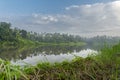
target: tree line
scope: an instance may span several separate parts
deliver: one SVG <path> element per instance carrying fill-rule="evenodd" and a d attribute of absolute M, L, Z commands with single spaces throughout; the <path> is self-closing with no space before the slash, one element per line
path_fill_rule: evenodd
<path fill-rule="evenodd" d="M 11 23 L 4 22 L 0 22 L 0 41 L 6 41 L 15 42 L 19 41 L 20 37 L 22 39 L 27 39 L 28 40 L 41 42 L 52 43 L 60 43 L 64 42 L 62 43 L 67 42 L 81 42 L 82 40 L 82 38 L 80 36 L 76 35 L 76 36 L 68 34 L 53 33 L 49 33 L 43 32 L 45 33 L 41 33 L 31 32 L 33 31 L 29 32 L 25 30 L 16 28 L 12 29 L 11 27 Z"/>
<path fill-rule="evenodd" d="M 15 42 L 19 42 L 20 38 L 21 39 L 29 40 L 37 42 L 53 43 L 59 43 L 74 42 L 86 42 L 88 44 L 92 44 L 90 45 L 98 43 L 101 44 L 107 43 L 108 44 L 114 44 L 119 42 L 120 38 L 120 37 L 116 37 L 104 36 L 97 36 L 89 38 L 85 38 L 81 37 L 78 35 L 73 35 L 67 34 L 61 33 L 63 34 L 59 33 L 49 33 L 43 32 L 45 33 L 41 33 L 31 32 L 33 31 L 29 32 L 25 30 L 16 28 L 12 29 L 11 27 L 11 23 L 4 22 L 0 22 L 0 42 L 6 42 L 4 41 Z"/>

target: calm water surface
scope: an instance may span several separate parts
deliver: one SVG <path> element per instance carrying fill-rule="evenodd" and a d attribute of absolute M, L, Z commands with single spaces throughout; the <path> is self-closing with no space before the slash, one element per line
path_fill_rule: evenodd
<path fill-rule="evenodd" d="M 37 64 L 41 62 L 48 62 L 52 63 L 57 62 L 61 62 L 65 60 L 69 61 L 73 59 L 74 58 L 76 57 L 74 56 L 87 57 L 89 55 L 98 53 L 97 52 L 97 51 L 91 48 L 91 50 L 89 47 L 83 46 L 42 46 L 40 47 L 35 48 L 31 47 L 26 47 L 16 48 L 4 49 L 0 49 L 0 57 L 5 60 L 10 60 L 13 64 L 22 65 L 29 65 L 27 64 L 33 65 Z"/>

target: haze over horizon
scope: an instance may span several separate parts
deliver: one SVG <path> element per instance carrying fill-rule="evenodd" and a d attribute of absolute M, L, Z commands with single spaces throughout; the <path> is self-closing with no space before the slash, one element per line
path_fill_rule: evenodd
<path fill-rule="evenodd" d="M 0 0 L 0 22 L 9 22 L 11 23 L 13 27 L 15 27 L 26 30 L 40 33 L 41 32 L 45 32 L 52 33 L 50 32 L 66 33 L 75 34 L 83 36 L 92 36 L 101 35 L 116 36 L 120 36 L 120 0 L 77 0 L 28 0 L 30 1 L 26 0 Z"/>

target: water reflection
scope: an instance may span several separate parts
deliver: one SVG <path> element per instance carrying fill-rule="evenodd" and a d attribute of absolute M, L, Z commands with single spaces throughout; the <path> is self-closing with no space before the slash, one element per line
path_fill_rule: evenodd
<path fill-rule="evenodd" d="M 85 57 L 92 53 L 97 53 L 97 52 L 91 49 L 86 49 L 89 47 L 87 46 L 47 46 L 31 47 L 33 46 L 29 47 L 25 46 L 24 47 L 8 48 L 0 48 L 0 58 L 4 59 L 5 61 L 6 59 L 11 61 L 12 63 L 16 64 L 25 65 L 26 63 L 29 64 L 36 65 L 34 64 L 41 62 L 39 61 L 45 62 L 43 61 L 48 61 L 52 63 L 55 62 L 60 62 L 64 60 L 68 60 L 69 61 L 75 57 L 74 55 L 82 57 Z"/>
<path fill-rule="evenodd" d="M 41 46 L 36 48 L 34 47 L 29 47 L 23 46 L 25 47 L 13 48 L 0 48 L 0 58 L 4 59 L 4 60 L 8 59 L 6 60 L 14 60 L 15 61 L 20 59 L 24 60 L 22 59 L 26 59 L 26 57 L 35 56 L 40 55 L 38 54 L 45 55 L 50 55 L 54 54 L 55 55 L 73 53 L 74 51 L 79 52 L 83 49 L 85 48 L 82 46 Z"/>
<path fill-rule="evenodd" d="M 49 63 L 61 62 L 65 60 L 69 61 L 73 59 L 73 57 L 74 59 L 76 55 L 77 56 L 84 57 L 84 58 L 88 56 L 89 55 L 93 54 L 97 54 L 97 51 L 96 51 L 89 49 L 85 49 L 87 50 L 82 50 L 79 52 L 74 51 L 72 54 L 62 54 L 54 55 L 56 54 L 47 55 L 49 54 L 44 55 L 40 54 L 35 56 L 27 57 L 26 59 L 15 61 L 17 62 L 12 61 L 13 64 L 22 65 L 20 66 L 27 65 L 29 64 L 30 65 L 35 65 L 41 62 L 51 62 Z"/>

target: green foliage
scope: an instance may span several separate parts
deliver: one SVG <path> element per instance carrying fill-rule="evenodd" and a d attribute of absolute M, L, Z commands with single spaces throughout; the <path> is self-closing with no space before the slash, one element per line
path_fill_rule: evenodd
<path fill-rule="evenodd" d="M 11 35 L 14 33 L 12 33 L 12 29 L 10 29 L 11 24 L 10 23 L 0 22 L 0 41 L 3 41 L 1 40 L 6 41 L 11 41 L 15 40 L 15 36 Z"/>
<path fill-rule="evenodd" d="M 35 33 L 29 33 L 29 37 L 28 37 L 30 40 L 42 42 L 47 43 L 62 43 L 75 42 L 82 42 L 82 40 L 80 36 L 76 36 L 67 34 L 53 33 L 43 33 L 39 34 Z"/>
<path fill-rule="evenodd" d="M 21 78 L 19 77 L 23 77 L 23 79 L 27 80 L 28 79 L 22 71 L 21 71 L 19 66 L 13 66 L 10 62 L 6 61 L 4 61 L 0 59 L 0 80 L 17 80 Z"/>
<path fill-rule="evenodd" d="M 42 45 L 47 44 L 49 45 L 51 42 L 54 46 L 54 44 L 57 45 L 55 44 L 66 45 L 74 45 L 75 43 L 79 43 L 80 45 L 83 44 L 79 42 L 83 42 L 80 36 L 75 36 L 67 34 L 53 33 L 54 34 L 48 33 L 43 33 L 39 34 L 35 32 L 34 33 L 32 32 L 28 32 L 25 30 L 21 30 L 16 28 L 12 29 L 11 28 L 10 29 L 11 25 L 12 24 L 4 22 L 0 22 L 0 44 L 2 44 L 2 46 L 7 46 L 11 45 L 9 46 L 14 45 L 12 46 L 21 45 L 19 46 L 23 45 L 34 44 L 38 44 Z"/>

